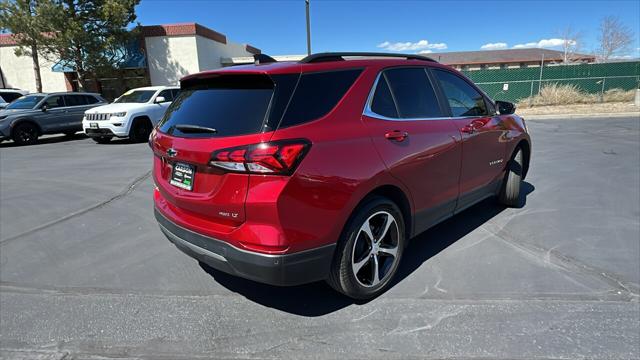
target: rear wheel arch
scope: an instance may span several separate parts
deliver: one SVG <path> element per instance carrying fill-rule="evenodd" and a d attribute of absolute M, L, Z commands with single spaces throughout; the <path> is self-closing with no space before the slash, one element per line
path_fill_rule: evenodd
<path fill-rule="evenodd" d="M 513 157 L 517 151 L 518 149 L 522 149 L 523 153 L 523 169 L 522 178 L 524 179 L 528 173 L 530 161 L 531 152 L 531 148 L 529 143 L 528 141 L 523 139 L 517 144 L 512 153 L 510 156 Z"/>
<path fill-rule="evenodd" d="M 351 214 L 353 215 L 357 210 L 371 198 L 377 196 L 387 198 L 396 204 L 400 210 L 402 214 L 405 226 L 405 233 L 407 241 L 411 238 L 412 232 L 413 221 L 411 204 L 407 195 L 402 189 L 394 185 L 387 184 L 378 187 L 372 190 L 365 196 L 363 198 L 354 209 Z"/>

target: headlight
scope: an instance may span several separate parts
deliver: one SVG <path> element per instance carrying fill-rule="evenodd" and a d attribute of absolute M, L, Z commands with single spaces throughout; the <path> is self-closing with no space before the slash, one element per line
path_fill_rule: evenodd
<path fill-rule="evenodd" d="M 126 116 L 126 112 L 119 112 L 115 113 L 110 113 L 111 117 L 122 117 Z"/>

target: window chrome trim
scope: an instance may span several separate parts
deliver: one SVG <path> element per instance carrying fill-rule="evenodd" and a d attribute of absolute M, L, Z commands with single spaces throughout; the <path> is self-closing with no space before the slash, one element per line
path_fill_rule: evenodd
<path fill-rule="evenodd" d="M 478 115 L 476 116 L 464 116 L 454 117 L 450 116 L 444 117 L 413 118 L 391 118 L 375 113 L 371 108 L 372 103 L 375 92 L 377 88 L 378 83 L 383 75 L 383 72 L 387 69 L 382 69 L 377 75 L 372 87 L 369 93 L 362 115 L 373 118 L 381 120 L 390 121 L 429 121 L 444 120 L 463 119 L 480 118 L 497 116 L 488 114 L 485 116 Z"/>

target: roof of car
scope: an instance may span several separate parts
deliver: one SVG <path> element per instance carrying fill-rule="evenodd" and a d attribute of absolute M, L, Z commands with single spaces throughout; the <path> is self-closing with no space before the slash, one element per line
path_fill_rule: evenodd
<path fill-rule="evenodd" d="M 198 78 L 205 78 L 225 74 L 260 74 L 264 75 L 326 71 L 353 68 L 376 67 L 405 66 L 422 66 L 447 67 L 432 59 L 421 55 L 411 54 L 346 52 L 312 54 L 299 61 L 285 61 L 279 62 L 269 56 L 262 54 L 254 55 L 255 64 L 241 65 L 206 71 L 185 76 L 180 81 Z"/>
<path fill-rule="evenodd" d="M 337 70 L 351 68 L 378 67 L 401 66 L 423 66 L 448 67 L 448 66 L 440 64 L 430 59 L 417 56 L 410 56 L 410 58 L 404 58 L 400 56 L 390 57 L 383 57 L 372 55 L 364 55 L 362 56 L 351 56 L 347 59 L 343 60 L 336 59 L 330 60 L 313 62 L 295 61 L 271 62 L 260 64 L 241 65 L 228 67 L 187 75 L 179 81 L 183 81 L 196 78 L 203 78 L 225 74 L 261 74 L 266 75 Z"/>
<path fill-rule="evenodd" d="M 98 93 L 88 92 L 53 92 L 49 93 L 30 93 L 26 95 L 38 95 L 42 96 L 57 95 L 91 95 L 100 96 L 102 95 Z"/>
<path fill-rule="evenodd" d="M 132 90 L 154 90 L 173 89 L 179 89 L 179 86 L 146 86 L 148 87 L 143 87 L 131 89 Z"/>

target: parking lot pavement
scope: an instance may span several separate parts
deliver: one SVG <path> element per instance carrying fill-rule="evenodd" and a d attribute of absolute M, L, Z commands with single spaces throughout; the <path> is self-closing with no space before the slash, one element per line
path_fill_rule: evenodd
<path fill-rule="evenodd" d="M 493 358 L 516 359 L 545 358 L 637 358 L 640 350 L 640 130 L 638 118 L 528 121 L 533 140 L 533 159 L 525 187 L 528 199 L 522 209 L 505 209 L 488 200 L 439 225 L 414 239 L 402 262 L 397 281 L 389 291 L 368 303 L 355 303 L 336 294 L 322 283 L 282 289 L 238 279 L 201 266 L 171 245 L 159 231 L 152 214 L 150 169 L 151 155 L 147 145 L 122 142 L 101 146 L 79 135 L 73 139 L 51 138 L 38 145 L 20 148 L 0 143 L 0 358 L 136 358 L 156 357 L 178 359 L 218 357 L 231 358 Z"/>

